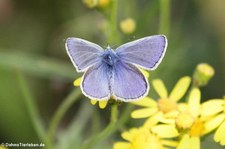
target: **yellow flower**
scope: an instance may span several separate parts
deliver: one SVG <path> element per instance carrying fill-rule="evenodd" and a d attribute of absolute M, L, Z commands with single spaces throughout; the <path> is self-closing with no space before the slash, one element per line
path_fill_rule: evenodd
<path fill-rule="evenodd" d="M 134 32 L 136 28 L 136 24 L 135 20 L 131 18 L 129 18 L 122 20 L 120 23 L 120 28 L 122 32 L 126 34 L 130 34 Z"/>
<path fill-rule="evenodd" d="M 201 117 L 202 109 L 200 102 L 201 97 L 201 93 L 199 89 L 195 88 L 191 90 L 188 100 L 187 104 L 183 103 L 179 104 L 179 113 L 177 116 L 174 120 L 174 124 L 171 123 L 167 124 L 162 124 L 159 130 L 158 126 L 153 127 L 155 133 L 158 134 L 164 134 L 164 135 L 170 131 L 170 135 L 178 136 L 179 133 L 181 137 L 181 139 L 178 145 L 177 149 L 186 149 L 193 148 L 200 149 L 200 137 L 208 133 L 211 129 L 211 127 L 207 126 L 207 122 L 209 121 L 209 117 L 207 118 L 203 118 Z"/>
<path fill-rule="evenodd" d="M 98 7 L 102 8 L 107 7 L 110 3 L 111 0 L 82 0 L 85 5 L 89 8 L 93 8 Z"/>
<path fill-rule="evenodd" d="M 208 129 L 205 125 L 205 123 L 207 119 L 203 119 L 200 117 L 201 109 L 200 98 L 201 100 L 201 93 L 199 89 L 197 88 L 193 88 L 190 93 L 188 100 L 188 104 L 187 105 L 182 107 L 181 110 L 181 112 L 186 119 L 184 122 L 180 117 L 180 121 L 176 119 L 176 125 L 180 132 L 184 134 L 181 139 L 177 149 L 182 149 L 191 148 L 195 147 L 196 149 L 200 149 L 200 137 L 206 134 L 207 131 L 208 133 Z M 181 116 L 183 115 L 179 115 L 178 117 Z M 185 128 L 182 126 L 186 126 Z"/>
<path fill-rule="evenodd" d="M 107 7 L 109 4 L 111 0 L 98 0 L 98 6 L 104 8 L 102 7 Z"/>
<path fill-rule="evenodd" d="M 191 137 L 187 134 L 185 134 L 182 138 L 177 148 L 178 149 L 200 149 L 200 138 L 198 137 Z"/>
<path fill-rule="evenodd" d="M 201 113 L 202 117 L 211 117 L 211 118 L 206 124 L 206 126 L 210 128 L 209 132 L 217 128 L 217 130 L 215 132 L 214 139 L 215 141 L 220 143 L 221 145 L 225 145 L 225 98 L 223 99 L 212 99 L 207 101 L 202 104 L 202 109 Z"/>
<path fill-rule="evenodd" d="M 9 149 L 3 146 L 2 145 L 4 144 L 0 145 L 0 149 Z"/>
<path fill-rule="evenodd" d="M 97 6 L 98 2 L 98 0 L 82 0 L 85 5 L 89 8 L 93 8 Z"/>
<path fill-rule="evenodd" d="M 144 108 L 136 110 L 131 113 L 132 118 L 144 118 L 154 116 L 156 116 L 159 121 L 163 122 L 167 122 L 171 121 L 170 119 L 166 119 L 163 117 L 171 118 L 176 116 L 177 114 L 178 106 L 177 102 L 183 97 L 187 90 L 190 84 L 191 80 L 191 78 L 187 76 L 185 76 L 180 79 L 176 84 L 169 96 L 168 95 L 167 89 L 166 89 L 164 84 L 161 79 L 160 81 L 159 79 L 153 80 L 153 87 L 159 95 L 160 97 L 157 103 L 154 99 L 147 97 L 142 100 L 137 101 L 133 102 L 132 103 L 136 105 L 143 106 Z M 150 126 L 147 126 L 152 124 L 147 120 L 144 125 L 148 127 Z M 173 123 L 173 118 L 172 121 Z"/>
<path fill-rule="evenodd" d="M 103 109 L 107 106 L 108 100 L 100 100 L 99 103 L 99 108 Z M 82 79 L 82 77 L 81 77 L 77 79 L 73 82 L 74 86 L 80 86 Z M 96 100 L 91 100 L 91 104 L 94 105 L 98 102 L 97 98 Z"/>
<path fill-rule="evenodd" d="M 166 147 L 164 146 L 170 147 L 174 147 L 178 144 L 177 143 L 176 141 L 168 140 L 164 138 L 162 138 L 151 132 L 150 130 L 143 127 L 139 128 L 133 128 L 126 132 L 123 132 L 122 134 L 122 138 L 129 142 L 118 142 L 114 143 L 114 149 L 166 149 Z"/>

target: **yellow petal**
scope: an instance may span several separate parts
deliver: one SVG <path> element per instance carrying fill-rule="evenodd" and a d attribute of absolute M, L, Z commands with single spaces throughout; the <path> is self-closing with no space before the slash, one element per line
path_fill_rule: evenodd
<path fill-rule="evenodd" d="M 199 114 L 200 110 L 200 100 L 201 96 L 200 98 L 201 95 L 200 90 L 198 88 L 194 88 L 193 90 L 192 88 L 189 98 L 188 105 L 189 111 L 193 116 L 197 117 L 200 113 Z"/>
<path fill-rule="evenodd" d="M 168 118 L 173 118 L 177 117 L 177 115 L 182 111 L 174 110 L 169 112 L 164 114 L 165 117 Z"/>
<path fill-rule="evenodd" d="M 178 105 L 178 109 L 180 112 L 184 112 L 188 110 L 188 104 L 186 103 L 179 103 Z"/>
<path fill-rule="evenodd" d="M 182 77 L 176 84 L 171 93 L 169 96 L 170 99 L 177 101 L 181 99 L 183 97 L 187 90 L 190 84 L 191 80 L 191 78 L 187 76 L 186 77 Z"/>
<path fill-rule="evenodd" d="M 82 77 L 80 77 L 74 81 L 73 84 L 75 86 L 80 86 L 82 79 Z"/>
<path fill-rule="evenodd" d="M 168 93 L 166 88 L 162 80 L 158 79 L 156 79 L 152 81 L 153 86 L 155 90 L 161 98 L 167 98 L 168 97 Z"/>
<path fill-rule="evenodd" d="M 99 108 L 104 109 L 106 107 L 108 100 L 103 100 L 99 101 Z"/>
<path fill-rule="evenodd" d="M 201 115 L 204 116 L 206 116 L 213 115 L 222 111 L 223 111 L 223 107 L 224 109 L 223 105 L 225 102 L 224 100 L 220 99 L 214 99 L 212 100 L 211 98 L 211 100 L 204 102 L 202 105 Z"/>
<path fill-rule="evenodd" d="M 121 134 L 122 138 L 128 141 L 132 141 L 133 137 L 135 137 L 139 130 L 136 128 L 132 128 L 128 131 L 126 131 Z"/>
<path fill-rule="evenodd" d="M 128 141 L 131 141 L 132 140 L 132 136 L 130 132 L 128 131 L 126 131 L 121 134 L 122 138 Z"/>
<path fill-rule="evenodd" d="M 200 149 L 200 138 L 198 137 L 191 137 L 190 139 L 191 149 Z"/>
<path fill-rule="evenodd" d="M 225 145 L 225 121 L 223 121 L 223 122 L 216 131 L 214 137 L 214 139 L 217 143 L 218 141 L 221 145 Z"/>
<path fill-rule="evenodd" d="M 131 149 L 131 144 L 127 142 L 116 142 L 115 144 L 114 142 L 113 149 Z"/>
<path fill-rule="evenodd" d="M 148 97 L 143 98 L 145 99 L 138 100 L 130 103 L 137 105 L 147 107 L 156 107 L 157 105 L 156 101 L 155 100 Z"/>
<path fill-rule="evenodd" d="M 141 108 L 143 109 L 135 110 L 131 113 L 131 117 L 134 118 L 145 118 L 150 116 L 157 112 L 157 108 Z"/>
<path fill-rule="evenodd" d="M 179 134 L 175 126 L 176 125 L 172 125 L 160 124 L 161 125 L 154 126 L 152 129 L 152 131 L 158 135 L 159 137 L 166 138 L 177 137 Z"/>
<path fill-rule="evenodd" d="M 146 78 L 149 78 L 149 72 L 143 69 L 140 69 L 140 70 Z"/>
<path fill-rule="evenodd" d="M 164 117 L 166 116 L 162 115 L 160 116 L 156 116 L 157 120 L 162 123 L 169 124 L 174 124 L 175 123 L 175 119 Z"/>
<path fill-rule="evenodd" d="M 177 141 L 167 140 L 162 140 L 162 144 L 166 146 L 176 147 L 178 144 L 178 142 Z"/>
<path fill-rule="evenodd" d="M 96 104 L 98 100 L 90 100 L 92 105 L 95 105 Z"/>
<path fill-rule="evenodd" d="M 218 116 L 214 117 L 206 122 L 205 121 L 205 125 L 204 128 L 205 126 L 205 130 L 204 134 L 206 134 L 210 132 L 220 125 L 222 122 L 223 121 L 225 120 L 225 114 L 219 114 L 221 115 L 216 115 Z"/>
<path fill-rule="evenodd" d="M 177 148 L 178 149 L 190 149 L 191 145 L 190 147 L 190 138 L 186 133 L 182 138 Z"/>
<path fill-rule="evenodd" d="M 144 124 L 143 125 L 144 128 L 149 129 L 156 125 L 159 121 L 157 119 L 155 115 L 152 116 L 146 120 Z"/>

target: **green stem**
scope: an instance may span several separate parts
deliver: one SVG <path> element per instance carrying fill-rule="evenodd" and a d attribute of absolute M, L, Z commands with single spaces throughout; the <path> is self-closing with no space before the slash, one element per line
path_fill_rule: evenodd
<path fill-rule="evenodd" d="M 111 9 L 109 13 L 109 19 L 108 17 L 109 23 L 109 28 L 110 32 L 109 33 L 108 42 L 111 43 L 111 44 L 119 41 L 119 38 L 117 30 L 117 10 L 118 4 L 117 0 L 112 0 L 111 3 Z"/>
<path fill-rule="evenodd" d="M 96 136 L 94 136 L 84 144 L 81 148 L 84 149 L 88 149 L 93 147 L 104 140 L 105 139 L 113 133 L 119 128 L 129 119 L 130 115 L 131 112 L 134 106 L 135 105 L 129 104 L 128 103 L 123 111 L 123 112 L 118 120 L 117 119 L 118 112 L 117 109 L 117 105 L 113 105 L 111 111 L 111 116 L 110 120 L 111 120 L 109 125 L 100 133 Z"/>
<path fill-rule="evenodd" d="M 123 108 L 123 112 L 117 122 L 114 128 L 111 133 L 115 132 L 116 130 L 123 126 L 126 121 L 130 118 L 130 114 L 134 107 L 134 105 L 132 104 L 127 104 L 125 108 L 124 110 Z"/>
<path fill-rule="evenodd" d="M 117 104 L 113 104 L 115 105 L 112 105 L 111 110 L 111 116 L 109 125 L 100 133 L 96 136 L 94 136 L 89 140 L 82 146 L 82 149 L 87 149 L 91 148 L 95 145 L 96 145 L 100 142 L 101 142 L 109 136 L 113 131 L 115 127 L 117 121 L 117 117 L 118 113 Z"/>
<path fill-rule="evenodd" d="M 18 82 L 20 86 L 21 91 L 24 97 L 25 98 L 23 98 L 30 118 L 33 126 L 38 136 L 41 141 L 46 142 L 45 139 L 45 131 L 42 120 L 39 114 L 38 109 L 34 101 L 35 101 L 30 91 L 25 79 L 21 73 L 19 71 L 17 74 Z"/>
<path fill-rule="evenodd" d="M 47 148 L 52 149 L 53 140 L 56 132 L 56 130 L 60 121 L 63 117 L 67 110 L 73 105 L 76 100 L 78 100 L 79 96 L 81 95 L 81 91 L 78 89 L 74 89 L 67 97 L 60 106 L 55 113 L 51 121 L 50 122 L 50 123 L 47 136 L 48 137 L 48 141 Z"/>
<path fill-rule="evenodd" d="M 170 0 L 160 0 L 160 19 L 159 30 L 159 34 L 164 34 L 168 36 L 169 36 L 170 26 Z"/>

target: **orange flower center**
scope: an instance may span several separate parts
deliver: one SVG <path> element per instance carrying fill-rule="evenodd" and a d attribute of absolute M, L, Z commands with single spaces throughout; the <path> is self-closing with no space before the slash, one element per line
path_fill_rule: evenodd
<path fill-rule="evenodd" d="M 191 128 L 190 133 L 189 131 L 190 136 L 195 136 L 193 137 L 197 136 L 201 136 L 203 133 L 205 129 L 204 126 L 203 122 L 198 118 L 199 119 L 196 119 L 192 127 Z"/>
<path fill-rule="evenodd" d="M 161 98 L 163 99 L 159 99 L 158 102 L 158 107 L 160 110 L 161 111 L 164 113 L 167 113 L 172 111 L 177 110 L 177 103 L 175 101 L 168 98 Z"/>

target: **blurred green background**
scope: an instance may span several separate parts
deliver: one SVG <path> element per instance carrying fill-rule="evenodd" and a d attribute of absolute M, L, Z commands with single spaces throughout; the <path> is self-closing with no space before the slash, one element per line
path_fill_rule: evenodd
<path fill-rule="evenodd" d="M 73 80 L 82 74 L 76 74 L 76 72 L 66 53 L 64 45 L 66 37 L 79 37 L 96 43 L 106 48 L 107 43 L 105 35 L 102 33 L 101 26 L 104 21 L 104 16 L 101 10 L 87 8 L 80 0 L 4 0 L 0 0 L 0 142 L 11 142 L 40 143 L 32 125 L 22 92 L 21 85 L 18 80 L 18 75 L 22 75 L 26 80 L 29 90 L 34 98 L 45 127 L 47 127 L 51 117 L 56 109 L 65 97 L 74 88 L 72 84 Z M 198 63 L 206 62 L 213 66 L 215 70 L 215 75 L 206 87 L 202 87 L 202 99 L 208 99 L 216 97 L 220 98 L 224 96 L 225 86 L 225 0 L 207 0 L 203 1 L 193 0 L 170 0 L 171 5 L 170 28 L 168 34 L 168 49 L 164 59 L 156 71 L 152 72 L 150 79 L 157 78 L 162 78 L 170 91 L 179 78 L 185 75 L 192 75 L 193 71 Z M 160 9 L 158 0 L 126 0 L 119 1 L 118 12 L 118 21 L 130 16 L 136 21 L 137 25 L 135 32 L 130 35 L 125 35 L 120 31 L 121 43 L 112 43 L 115 47 L 123 43 L 149 35 L 158 34 Z M 86 125 L 92 116 L 92 112 L 103 112 L 96 106 L 94 107 L 89 104 L 89 99 L 81 96 L 79 101 L 69 110 L 60 125 L 60 131 L 72 121 L 74 117 L 86 117 L 86 121 L 81 121 Z M 108 114 L 96 116 L 95 119 L 100 119 L 99 130 L 108 120 Z M 88 131 L 83 136 L 89 136 Z M 106 113 L 109 113 L 109 109 L 106 109 Z"/>

